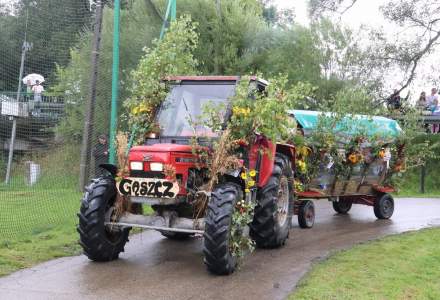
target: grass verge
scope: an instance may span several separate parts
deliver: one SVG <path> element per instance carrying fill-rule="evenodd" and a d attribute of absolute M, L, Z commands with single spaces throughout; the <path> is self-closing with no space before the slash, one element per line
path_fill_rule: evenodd
<path fill-rule="evenodd" d="M 77 218 L 76 214 L 79 210 L 82 193 L 70 188 L 49 187 L 42 184 L 35 187 L 16 186 L 11 188 L 0 187 L 0 276 L 6 275 L 20 269 L 29 267 L 41 262 L 56 258 L 81 254 L 81 249 L 77 241 L 79 237 L 76 230 Z M 149 214 L 153 212 L 150 206 L 144 205 L 144 214 Z M 141 232 L 134 229 L 133 233 Z"/>
<path fill-rule="evenodd" d="M 59 257 L 73 255 L 80 252 L 76 230 L 76 216 L 79 206 L 81 194 L 71 189 L 56 188 L 52 189 L 28 189 L 1 190 L 0 217 L 0 259 L 0 276 L 8 274 L 19 269 L 28 267 L 40 262 Z"/>
<path fill-rule="evenodd" d="M 387 237 L 383 239 L 366 243 L 344 251 L 339 252 L 313 267 L 312 271 L 300 282 L 295 292 L 289 296 L 289 300 L 300 299 L 440 299 L 440 228 L 434 228 Z"/>

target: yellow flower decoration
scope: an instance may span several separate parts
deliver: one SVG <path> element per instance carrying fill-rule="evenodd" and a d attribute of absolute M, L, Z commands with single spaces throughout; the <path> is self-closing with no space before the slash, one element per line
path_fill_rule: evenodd
<path fill-rule="evenodd" d="M 138 107 L 133 107 L 135 108 L 132 108 L 131 112 L 134 116 L 135 115 L 139 112 L 139 108 Z"/>
<path fill-rule="evenodd" d="M 232 108 L 233 114 L 236 115 L 242 115 L 247 116 L 249 115 L 251 110 L 249 109 L 251 108 L 244 108 L 235 106 L 235 107 Z"/>
<path fill-rule="evenodd" d="M 302 147 L 298 147 L 297 152 L 298 155 L 302 157 L 306 157 L 312 152 L 311 148 L 310 148 L 306 146 L 300 146 Z"/>
<path fill-rule="evenodd" d="M 304 187 L 302 183 L 300 181 L 296 180 L 294 180 L 294 187 L 295 191 L 301 192 L 304 191 Z"/>
<path fill-rule="evenodd" d="M 256 170 L 253 169 L 249 171 L 249 174 L 251 177 L 255 177 L 256 175 Z"/>
<path fill-rule="evenodd" d="M 300 172 L 304 173 L 306 170 L 307 166 L 305 162 L 301 160 L 297 160 L 297 165 Z"/>
<path fill-rule="evenodd" d="M 245 193 L 250 193 L 250 189 L 246 188 L 245 191 Z"/>
<path fill-rule="evenodd" d="M 255 181 L 253 180 L 249 180 L 247 183 L 248 187 L 251 187 L 255 186 Z"/>
<path fill-rule="evenodd" d="M 241 178 L 244 180 L 248 179 L 247 178 L 247 176 L 246 172 L 242 172 L 241 174 Z"/>
<path fill-rule="evenodd" d="M 353 153 L 348 156 L 348 160 L 353 164 L 357 164 L 359 162 L 363 159 L 363 156 L 359 153 Z"/>

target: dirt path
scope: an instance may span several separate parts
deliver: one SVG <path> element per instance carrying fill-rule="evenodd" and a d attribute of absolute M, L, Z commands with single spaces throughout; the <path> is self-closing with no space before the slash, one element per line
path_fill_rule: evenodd
<path fill-rule="evenodd" d="M 169 241 L 156 232 L 151 231 L 132 237 L 120 259 L 109 263 L 92 263 L 83 256 L 58 259 L 0 278 L 0 299 L 158 299 L 283 299 L 291 292 L 297 282 L 310 268 L 313 262 L 326 256 L 332 251 L 349 247 L 357 243 L 386 235 L 433 226 L 440 226 L 440 199 L 402 199 L 396 199 L 395 214 L 391 220 L 376 220 L 371 207 L 354 205 L 349 215 L 336 215 L 328 202 L 324 200 L 316 201 L 317 209 L 317 220 L 313 229 L 299 229 L 296 222 L 287 244 L 284 248 L 271 250 L 259 250 L 248 258 L 241 270 L 228 277 L 219 277 L 208 274 L 202 262 L 202 238 L 196 238 L 185 242 Z"/>

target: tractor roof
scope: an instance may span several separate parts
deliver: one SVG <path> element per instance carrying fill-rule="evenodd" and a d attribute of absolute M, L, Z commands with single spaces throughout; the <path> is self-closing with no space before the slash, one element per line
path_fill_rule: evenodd
<path fill-rule="evenodd" d="M 169 76 L 164 79 L 167 81 L 218 81 L 236 81 L 240 80 L 241 76 Z M 250 80 L 252 81 L 256 81 L 260 84 L 261 84 L 265 86 L 269 84 L 266 80 L 259 78 L 255 76 L 250 76 Z"/>

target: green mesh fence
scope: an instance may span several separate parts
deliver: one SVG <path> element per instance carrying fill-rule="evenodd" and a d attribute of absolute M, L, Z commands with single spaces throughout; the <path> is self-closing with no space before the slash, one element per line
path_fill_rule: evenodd
<path fill-rule="evenodd" d="M 87 1 L 12 1 L 2 2 L 0 17 L 1 32 L 0 37 L 0 103 L 1 107 L 0 124 L 0 239 L 3 244 L 9 241 L 20 240 L 25 241 L 63 227 L 73 232 L 75 228 L 75 217 L 81 195 L 78 186 L 78 172 L 80 141 L 78 137 L 81 132 L 69 125 L 71 107 L 81 107 L 83 100 L 67 90 L 64 83 L 60 81 L 64 71 L 72 61 L 74 47 L 80 43 L 88 43 L 94 19 L 95 6 Z M 10 173 L 7 179 L 7 168 L 14 122 L 16 122 Z M 76 119 L 78 129 L 83 121 L 79 114 Z M 90 68 L 86 68 L 83 71 L 85 75 Z"/>
<path fill-rule="evenodd" d="M 24 243 L 67 236 L 64 242 L 75 242 L 77 236 L 75 227 L 82 193 L 79 181 L 82 143 L 85 118 L 85 102 L 90 99 L 93 43 L 98 1 L 80 0 L 0 0 L 0 216 L 0 253 L 3 247 L 21 248 Z M 118 121 L 118 129 L 129 131 L 122 117 L 122 102 L 128 95 L 130 70 L 134 68 L 142 54 L 143 47 L 150 46 L 153 39 L 159 36 L 162 20 L 160 16 L 165 14 L 166 1 L 122 0 L 121 19 L 120 69 Z M 107 145 L 98 145 L 98 135 L 108 137 L 110 112 L 113 27 L 113 1 L 103 1 L 102 25 L 99 54 L 94 109 L 93 128 L 86 133 L 92 142 L 87 154 L 89 158 L 86 182 L 97 175 L 96 165 L 106 160 Z M 10 175 L 7 179 L 8 160 L 14 121 L 16 128 Z M 2 258 L 0 254 L 0 276 L 2 273 Z M 35 88 L 37 78 L 42 87 Z"/>

